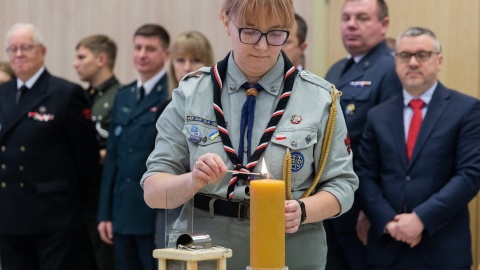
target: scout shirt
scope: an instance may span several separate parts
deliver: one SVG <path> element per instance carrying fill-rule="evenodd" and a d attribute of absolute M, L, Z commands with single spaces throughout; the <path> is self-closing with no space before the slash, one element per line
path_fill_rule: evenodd
<path fill-rule="evenodd" d="M 229 170 L 234 168 L 225 152 L 221 138 L 217 135 L 216 119 L 213 107 L 213 86 L 208 68 L 201 68 L 203 74 L 187 76 L 173 93 L 173 99 L 157 122 L 158 135 L 156 141 L 156 147 L 147 160 L 147 171 L 142 178 L 141 183 L 148 177 L 158 172 L 164 172 L 178 175 L 190 172 L 199 156 L 208 153 L 218 154 Z M 291 96 L 284 113 L 263 156 L 272 179 L 282 179 L 282 161 L 288 147 L 292 154 L 292 198 L 299 198 L 310 185 L 318 168 L 322 142 L 330 108 L 332 85 L 307 71 L 300 71 L 297 76 Z M 344 119 L 341 110 L 338 110 L 334 135 L 329 157 L 317 191 L 324 190 L 334 195 L 341 204 L 341 213 L 348 211 L 353 203 L 354 193 L 358 186 L 358 179 L 353 170 L 350 149 L 346 142 L 348 137 Z M 283 87 L 284 73 L 284 60 L 281 55 L 276 64 L 262 78 L 258 83 L 265 89 L 259 92 L 256 102 L 252 141 L 252 149 L 256 148 L 280 97 Z M 234 148 L 238 151 L 241 108 L 247 97 L 242 86 L 247 80 L 230 55 L 226 76 L 221 95 L 222 104 L 228 131 Z M 200 193 L 224 199 L 226 198 L 228 183 L 232 175 L 228 172 L 222 180 L 215 184 L 204 187 Z M 240 181 L 234 192 L 233 201 L 240 201 L 249 199 L 244 190 L 247 183 Z M 201 141 L 193 143 L 190 139 L 193 133 L 202 137 Z M 261 166 L 257 166 L 254 171 L 259 172 Z M 248 162 L 244 156 L 244 165 Z"/>

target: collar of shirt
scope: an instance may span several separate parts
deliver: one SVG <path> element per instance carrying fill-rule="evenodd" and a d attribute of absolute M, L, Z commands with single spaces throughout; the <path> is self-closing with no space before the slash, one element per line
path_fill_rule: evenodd
<path fill-rule="evenodd" d="M 272 95 L 276 96 L 281 93 L 282 85 L 283 87 L 284 75 L 283 73 L 284 69 L 284 60 L 282 55 L 280 53 L 278 60 L 274 65 L 258 82 L 266 91 Z M 229 94 L 238 91 L 241 87 L 247 80 L 245 76 L 235 63 L 233 55 L 233 51 L 228 60 L 227 75 L 226 84 L 228 87 Z"/>
<path fill-rule="evenodd" d="M 45 69 L 45 68 L 43 65 L 36 73 L 25 82 L 21 81 L 18 77 L 17 80 L 17 89 L 19 89 L 24 85 L 25 85 L 30 89 L 32 88 L 35 83 L 41 75 Z"/>
<path fill-rule="evenodd" d="M 354 62 L 355 64 L 360 62 L 364 57 L 367 54 L 361 54 L 363 55 L 358 55 L 353 57 Z M 352 58 L 352 57 L 353 56 L 349 55 L 345 58 L 348 60 Z"/>
<path fill-rule="evenodd" d="M 430 102 L 431 100 L 436 87 L 437 87 L 438 83 L 438 81 L 436 81 L 432 86 L 419 97 L 418 98 L 422 100 L 425 104 L 424 108 L 426 108 Z M 408 105 L 411 100 L 415 98 L 404 89 L 403 90 L 403 97 L 404 107 L 409 108 L 409 106 Z"/>
<path fill-rule="evenodd" d="M 118 82 L 117 78 L 114 76 L 111 77 L 96 87 L 95 88 L 97 92 L 106 92 L 110 87 L 112 85 Z"/>
<path fill-rule="evenodd" d="M 161 70 L 161 71 L 151 78 L 142 84 L 142 83 L 139 77 L 137 80 L 137 89 L 143 86 L 145 91 L 145 96 L 147 96 L 153 89 L 159 80 L 166 74 L 166 70 L 164 69 Z"/>

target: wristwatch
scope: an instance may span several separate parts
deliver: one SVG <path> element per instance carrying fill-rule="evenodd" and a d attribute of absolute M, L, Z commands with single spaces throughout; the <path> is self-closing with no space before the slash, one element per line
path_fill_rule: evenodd
<path fill-rule="evenodd" d="M 300 224 L 302 224 L 306 219 L 307 218 L 306 213 L 305 205 L 303 201 L 297 199 L 295 200 L 299 203 L 301 210 L 301 220 Z"/>

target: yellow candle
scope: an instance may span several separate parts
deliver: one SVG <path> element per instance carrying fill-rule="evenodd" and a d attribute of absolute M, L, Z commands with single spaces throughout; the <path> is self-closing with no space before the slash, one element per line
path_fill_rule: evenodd
<path fill-rule="evenodd" d="M 278 180 L 253 180 L 250 184 L 250 268 L 285 268 L 285 263 L 285 185 L 284 181 Z"/>

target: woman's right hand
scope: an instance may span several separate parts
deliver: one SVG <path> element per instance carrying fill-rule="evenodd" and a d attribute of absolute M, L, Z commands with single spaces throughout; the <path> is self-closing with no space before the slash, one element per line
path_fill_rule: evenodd
<path fill-rule="evenodd" d="M 226 166 L 223 160 L 216 154 L 211 153 L 207 153 L 199 157 L 194 164 L 192 172 L 192 178 L 193 184 L 197 190 L 202 188 L 209 184 L 217 183 L 222 179 L 225 174 L 227 170 Z"/>

